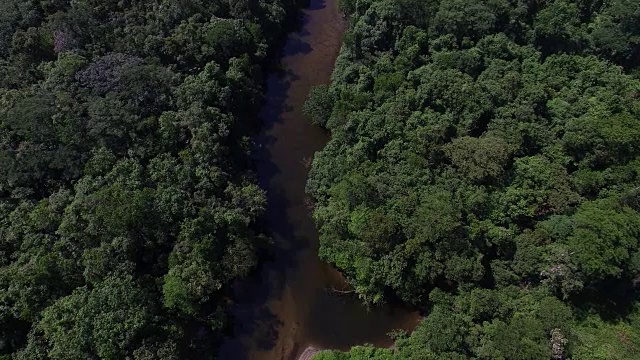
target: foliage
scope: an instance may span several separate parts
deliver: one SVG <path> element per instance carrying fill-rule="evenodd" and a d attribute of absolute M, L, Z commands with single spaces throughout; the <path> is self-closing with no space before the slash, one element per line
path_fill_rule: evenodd
<path fill-rule="evenodd" d="M 225 292 L 233 279 L 247 274 L 256 261 L 255 249 L 263 243 L 257 224 L 265 206 L 265 196 L 258 187 L 250 168 L 248 137 L 256 127 L 255 116 L 260 105 L 263 79 L 261 74 L 268 50 L 283 33 L 288 17 L 294 14 L 299 4 L 294 0 L 257 1 L 199 0 L 107 1 L 87 0 L 0 1 L 0 237 L 0 358 L 33 359 L 169 359 L 214 357 L 224 321 Z"/>
<path fill-rule="evenodd" d="M 343 272 L 361 297 L 372 304 L 395 298 L 423 309 L 427 315 L 416 331 L 391 351 L 355 347 L 351 353 L 325 353 L 326 359 L 454 359 L 471 358 L 494 359 L 605 358 L 606 349 L 620 344 L 608 331 L 619 331 L 626 345 L 615 353 L 618 359 L 631 359 L 638 344 L 638 330 L 624 324 L 636 303 L 640 261 L 638 189 L 640 185 L 640 83 L 638 79 L 638 2 L 624 0 L 602 1 L 557 0 L 549 1 L 412 1 L 368 0 L 342 2 L 343 9 L 351 15 L 351 26 L 335 68 L 332 86 L 313 91 L 308 104 L 313 121 L 326 127 L 333 139 L 315 158 L 307 188 L 316 200 L 314 216 L 319 226 L 321 241 L 320 255 Z"/>

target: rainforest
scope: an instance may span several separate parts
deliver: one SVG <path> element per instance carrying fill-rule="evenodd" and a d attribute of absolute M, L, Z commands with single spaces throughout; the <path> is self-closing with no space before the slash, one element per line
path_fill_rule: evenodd
<path fill-rule="evenodd" d="M 636 1 L 559 0 L 551 1 L 501 0 L 480 1 L 344 0 L 343 7 L 350 17 L 351 25 L 329 87 L 317 87 L 305 106 L 312 120 L 332 133 L 330 142 L 315 158 L 307 189 L 317 201 L 314 215 L 320 230 L 320 256 L 340 269 L 365 302 L 401 301 L 419 307 L 426 316 L 413 334 L 399 336 L 395 349 L 356 348 L 350 353 L 326 353 L 318 359 L 634 359 L 640 356 L 640 312 L 637 308 L 640 277 L 640 85 L 638 69 L 640 58 L 640 4 Z"/>
<path fill-rule="evenodd" d="M 224 1 L 8 0 L 0 2 L 0 352 L 3 359 L 197 359 L 215 356 L 225 323 L 228 289 L 233 279 L 248 274 L 257 261 L 257 248 L 269 243 L 256 224 L 267 201 L 251 170 L 249 137 L 258 127 L 255 115 L 261 103 L 263 82 L 262 65 L 270 48 L 283 33 L 286 21 L 298 11 L 295 1 Z"/>
<path fill-rule="evenodd" d="M 640 356 L 640 2 L 631 0 L 141 0 L 1 0 L 0 5 L 0 360 L 132 359 L 137 360 L 201 359 L 428 360 L 452 359 L 633 360 Z M 270 142 L 259 141 L 282 125 L 291 126 Z M 272 155 L 265 159 L 257 155 L 264 148 Z"/>

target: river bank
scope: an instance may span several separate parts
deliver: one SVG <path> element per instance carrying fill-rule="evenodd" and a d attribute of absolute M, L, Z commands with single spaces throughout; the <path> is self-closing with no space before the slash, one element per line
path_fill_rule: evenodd
<path fill-rule="evenodd" d="M 220 357 L 226 359 L 296 359 L 310 346 L 321 349 L 347 349 L 354 345 L 368 343 L 387 347 L 393 342 L 386 334 L 393 329 L 414 327 L 418 315 L 398 309 L 366 309 L 354 295 L 335 291 L 346 286 L 340 273 L 318 259 L 318 234 L 311 216 L 311 202 L 305 191 L 308 167 L 316 151 L 322 149 L 328 140 L 327 134 L 308 120 L 302 113 L 302 107 L 309 92 L 313 86 L 329 83 L 335 60 L 339 52 L 346 29 L 346 23 L 335 0 L 312 0 L 308 8 L 302 11 L 301 29 L 290 35 L 285 44 L 277 71 L 268 77 L 267 84 L 266 104 L 260 116 L 265 128 L 256 142 L 258 146 L 255 155 L 261 186 L 268 193 L 267 224 L 273 243 L 270 251 L 253 278 L 238 284 L 235 289 L 234 322 L 234 334 L 223 345 Z"/>

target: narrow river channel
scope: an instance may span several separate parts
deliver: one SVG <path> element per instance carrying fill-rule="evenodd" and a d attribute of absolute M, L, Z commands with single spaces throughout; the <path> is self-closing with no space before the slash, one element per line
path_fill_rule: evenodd
<path fill-rule="evenodd" d="M 256 152 L 258 173 L 263 187 L 268 193 L 267 226 L 274 243 L 267 261 L 263 261 L 253 278 L 240 282 L 234 290 L 233 335 L 226 339 L 219 355 L 220 359 L 256 359 L 281 360 L 297 359 L 307 347 L 346 350 L 352 346 L 367 343 L 383 347 L 391 346 L 392 341 L 386 334 L 393 329 L 412 329 L 418 321 L 417 315 L 400 309 L 379 308 L 367 310 L 355 296 L 342 294 L 331 290 L 344 288 L 344 281 L 339 273 L 318 259 L 318 234 L 311 216 L 305 186 L 308 173 L 308 165 L 314 154 L 326 144 L 328 137 L 322 130 L 312 125 L 302 113 L 303 104 L 312 86 L 328 83 L 346 30 L 346 24 L 338 9 L 337 0 L 311 0 L 310 5 L 302 14 L 302 25 L 299 31 L 290 35 L 282 52 L 279 70 L 269 76 L 267 86 L 267 101 L 261 115 L 264 125 L 262 136 L 257 140 L 261 147 Z"/>

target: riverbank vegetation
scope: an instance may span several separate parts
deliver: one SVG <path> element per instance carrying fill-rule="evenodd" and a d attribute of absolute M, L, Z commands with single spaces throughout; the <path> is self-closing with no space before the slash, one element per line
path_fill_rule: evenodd
<path fill-rule="evenodd" d="M 262 66 L 270 46 L 281 37 L 286 19 L 298 9 L 297 0 L 251 1 L 221 0 L 127 0 L 2 0 L 0 10 L 0 359 L 200 359 L 213 357 L 225 320 L 225 293 L 231 280 L 248 273 L 256 261 L 255 250 L 265 240 L 255 225 L 264 210 L 265 198 L 252 175 L 248 140 L 262 96 Z"/>
<path fill-rule="evenodd" d="M 362 299 L 372 304 L 398 300 L 423 310 L 426 317 L 411 336 L 400 336 L 394 349 L 355 348 L 349 353 L 323 353 L 317 359 L 636 359 L 640 353 L 640 312 L 637 308 L 640 258 L 640 3 L 632 0 L 472 0 L 343 0 L 342 5 L 352 21 L 330 86 L 315 89 L 305 107 L 312 120 L 330 130 L 332 141 L 315 157 L 307 189 L 317 201 L 314 213 L 321 236 L 321 257 L 341 269 Z"/>

